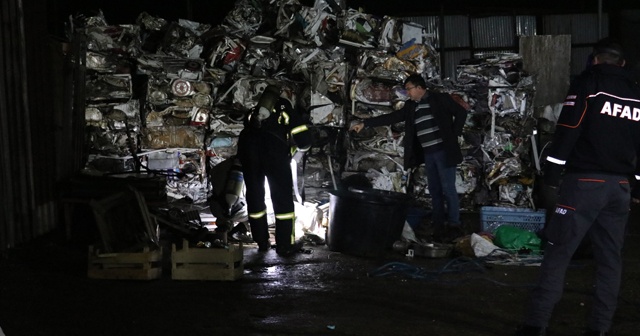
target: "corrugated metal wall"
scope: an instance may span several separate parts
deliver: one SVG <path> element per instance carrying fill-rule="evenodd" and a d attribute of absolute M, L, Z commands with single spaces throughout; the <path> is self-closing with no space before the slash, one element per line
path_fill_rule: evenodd
<path fill-rule="evenodd" d="M 471 20 L 472 36 L 472 43 L 475 48 L 491 48 L 495 49 L 502 48 L 513 48 L 515 37 L 515 27 L 513 17 L 509 16 L 492 16 L 494 17 L 472 18 Z"/>
<path fill-rule="evenodd" d="M 572 43 L 571 74 L 577 75 L 584 70 L 588 57 L 591 52 L 591 46 L 601 38 L 609 35 L 609 24 L 608 15 L 604 14 L 602 17 L 602 36 L 600 36 L 598 20 L 598 14 L 574 14 L 572 15 L 548 15 L 543 17 L 543 28 L 546 35 L 571 35 Z"/>
<path fill-rule="evenodd" d="M 69 148 L 57 148 L 66 144 L 58 142 L 59 133 L 67 130 L 60 128 L 60 122 L 64 117 L 64 97 L 70 96 L 65 93 L 64 76 L 60 71 L 63 58 L 59 42 L 50 40 L 47 31 L 46 0 L 28 1 L 24 3 L 20 0 L 3 0 L 0 8 L 2 24 L 0 30 L 0 190 L 2 196 L 0 222 L 0 250 L 15 246 L 51 231 L 57 224 L 57 209 L 56 184 L 62 176 L 75 169 L 70 167 L 64 168 L 58 167 L 59 153 L 69 152 Z"/>
<path fill-rule="evenodd" d="M 600 39 L 600 28 L 602 37 L 609 35 L 609 26 L 608 15 L 604 12 L 601 23 L 597 13 L 550 15 L 541 16 L 543 27 L 537 27 L 538 17 L 529 15 L 474 17 L 464 15 L 442 16 L 442 25 L 435 24 L 440 18 L 436 16 L 412 17 L 403 18 L 429 27 L 437 27 L 438 45 L 434 46 L 440 50 L 442 73 L 442 78 L 455 77 L 457 65 L 461 60 L 466 58 L 487 56 L 499 53 L 518 51 L 518 37 L 523 36 L 546 35 L 572 35 L 572 56 L 571 75 L 577 75 L 583 70 L 592 45 Z"/>

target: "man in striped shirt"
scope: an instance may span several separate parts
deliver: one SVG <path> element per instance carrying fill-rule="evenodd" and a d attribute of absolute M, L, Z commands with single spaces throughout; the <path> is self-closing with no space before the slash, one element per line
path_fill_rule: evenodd
<path fill-rule="evenodd" d="M 401 109 L 388 114 L 364 120 L 353 125 L 350 129 L 358 132 L 365 127 L 388 125 L 404 121 L 405 125 L 404 148 L 404 159 L 405 169 L 409 169 L 425 163 L 428 187 L 429 192 L 432 199 L 432 223 L 436 228 L 442 227 L 446 224 L 460 228 L 461 224 L 460 219 L 459 200 L 456 187 L 457 164 L 462 162 L 463 157 L 458 141 L 458 136 L 462 136 L 462 130 L 466 120 L 467 109 L 457 102 L 447 93 L 432 92 L 427 89 L 425 79 L 420 74 L 412 74 L 404 82 L 405 90 L 410 98 Z"/>

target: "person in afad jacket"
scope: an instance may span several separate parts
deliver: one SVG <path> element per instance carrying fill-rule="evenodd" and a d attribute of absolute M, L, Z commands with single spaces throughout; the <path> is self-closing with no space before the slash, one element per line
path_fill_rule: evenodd
<path fill-rule="evenodd" d="M 640 148 L 640 90 L 632 75 L 624 67 L 625 62 L 622 47 L 608 38 L 597 43 L 593 52 L 592 63 L 572 84 L 563 104 L 544 169 L 544 184 L 557 189 L 558 198 L 554 211 L 544 233 L 547 242 L 537 284 L 532 291 L 526 310 L 523 323 L 516 332 L 516 336 L 545 335 L 555 305 L 562 297 L 565 274 L 571 258 L 585 236 L 589 237 L 597 266 L 591 310 L 584 335 L 607 335 L 612 325 L 621 281 L 622 265 L 621 254 L 630 208 L 632 186 L 640 176 L 639 156 Z"/>

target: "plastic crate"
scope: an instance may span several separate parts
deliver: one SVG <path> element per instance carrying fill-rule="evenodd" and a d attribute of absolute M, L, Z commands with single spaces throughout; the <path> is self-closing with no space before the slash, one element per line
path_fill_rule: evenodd
<path fill-rule="evenodd" d="M 516 208 L 500 207 L 486 206 L 481 208 L 480 213 L 481 217 L 482 231 L 487 232 L 493 232 L 500 226 L 505 225 L 509 225 L 523 229 L 532 232 L 537 232 L 543 229 L 545 222 L 545 216 L 546 212 L 544 209 L 536 210 L 525 208 Z"/>

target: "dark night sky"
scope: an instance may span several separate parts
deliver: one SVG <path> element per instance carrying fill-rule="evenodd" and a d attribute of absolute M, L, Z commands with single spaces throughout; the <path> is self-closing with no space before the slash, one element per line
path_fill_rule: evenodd
<path fill-rule="evenodd" d="M 201 23 L 216 25 L 220 23 L 227 13 L 234 8 L 236 0 L 47 0 L 50 31 L 55 35 L 63 36 L 64 26 L 70 15 L 93 15 L 102 9 L 108 24 L 130 24 L 135 22 L 139 14 L 143 12 L 172 21 L 187 19 Z M 363 12 L 380 16 L 415 16 L 444 14 L 451 15 L 457 14 L 478 16 L 489 15 L 507 15 L 511 14 L 530 15 L 550 13 L 559 14 L 567 12 L 574 13 L 586 12 L 595 13 L 598 9 L 598 0 L 539 0 L 535 1 L 507 0 L 480 1 L 474 0 L 428 0 L 406 1 L 380 0 L 346 0 L 347 8 L 362 8 Z M 640 1 L 624 1 L 602 0 L 603 11 L 615 11 L 621 8 L 630 9 L 640 9 Z M 312 6 L 315 0 L 298 0 L 304 6 Z"/>
<path fill-rule="evenodd" d="M 596 12 L 598 8 L 598 0 L 565 0 L 561 1 L 541 0 L 534 1 L 512 0 L 496 0 L 488 1 L 466 0 L 429 0 L 407 1 L 379 0 L 345 0 L 348 8 L 362 8 L 364 12 L 377 15 L 404 16 L 434 15 L 443 12 L 447 14 L 465 13 L 475 15 L 484 15 L 512 13 L 516 12 L 520 14 L 543 12 Z M 152 15 L 162 17 L 169 20 L 188 19 L 203 23 L 217 24 L 235 5 L 236 0 L 48 0 L 54 11 L 59 12 L 59 16 L 63 17 L 77 13 L 87 13 L 102 9 L 109 23 L 118 24 L 134 22 L 139 13 L 146 11 Z M 604 10 L 620 8 L 624 3 L 625 8 L 640 8 L 640 1 L 624 1 L 602 0 Z M 304 6 L 313 6 L 314 0 L 298 0 Z"/>

